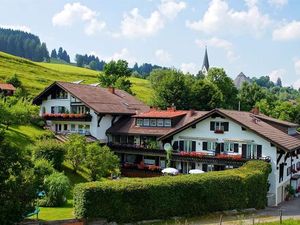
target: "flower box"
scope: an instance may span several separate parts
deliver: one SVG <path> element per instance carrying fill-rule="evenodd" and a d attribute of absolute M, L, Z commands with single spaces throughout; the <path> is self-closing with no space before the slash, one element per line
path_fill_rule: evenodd
<path fill-rule="evenodd" d="M 219 134 L 223 134 L 225 132 L 222 130 L 215 130 L 214 133 Z"/>

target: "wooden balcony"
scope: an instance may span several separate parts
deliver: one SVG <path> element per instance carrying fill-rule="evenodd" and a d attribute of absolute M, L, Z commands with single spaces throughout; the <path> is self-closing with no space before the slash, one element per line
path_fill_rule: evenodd
<path fill-rule="evenodd" d="M 171 160 L 173 161 L 196 162 L 218 165 L 229 165 L 238 167 L 242 165 L 246 162 L 250 160 L 263 160 L 269 162 L 269 157 L 261 158 L 252 158 L 250 159 L 244 158 L 240 155 L 235 154 L 216 154 L 210 155 L 206 153 L 198 152 L 188 152 L 180 151 L 182 152 L 174 151 L 173 150 Z M 148 149 L 142 146 L 125 144 L 118 144 L 108 143 L 109 147 L 116 153 L 137 154 L 142 155 L 157 156 L 166 157 L 166 153 L 165 150 L 159 149 Z"/>
<path fill-rule="evenodd" d="M 46 120 L 61 121 L 77 121 L 90 122 L 92 120 L 92 116 L 89 114 L 80 114 L 56 113 L 46 113 L 41 116 Z"/>

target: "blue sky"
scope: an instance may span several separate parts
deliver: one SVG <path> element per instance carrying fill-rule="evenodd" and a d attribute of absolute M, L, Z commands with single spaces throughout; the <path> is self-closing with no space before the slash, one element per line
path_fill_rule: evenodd
<path fill-rule="evenodd" d="M 38 35 L 42 41 L 46 42 L 49 50 L 63 46 L 73 58 L 78 53 L 96 54 L 102 59 L 106 60 L 124 58 L 132 65 L 135 61 L 140 63 L 147 62 L 176 68 L 193 73 L 201 69 L 205 46 L 207 44 L 210 63 L 211 66 L 222 67 L 226 70 L 227 74 L 233 78 L 241 71 L 250 77 L 255 76 L 268 75 L 274 80 L 281 76 L 284 85 L 292 85 L 298 88 L 300 84 L 300 2 L 296 0 L 156 0 L 97 0 L 75 1 L 53 0 L 0 0 L 0 26 L 26 30 Z"/>

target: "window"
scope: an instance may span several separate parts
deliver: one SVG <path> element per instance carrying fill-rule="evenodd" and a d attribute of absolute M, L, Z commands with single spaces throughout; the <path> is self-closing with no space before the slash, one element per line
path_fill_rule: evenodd
<path fill-rule="evenodd" d="M 71 124 L 71 131 L 75 131 L 75 124 Z"/>
<path fill-rule="evenodd" d="M 171 127 L 171 119 L 165 119 L 164 122 L 164 126 L 167 127 Z"/>
<path fill-rule="evenodd" d="M 217 149 L 216 148 L 216 143 L 214 142 L 203 142 L 202 150 L 209 151 Z"/>
<path fill-rule="evenodd" d="M 143 124 L 145 126 L 149 126 L 149 119 L 144 119 Z"/>
<path fill-rule="evenodd" d="M 125 162 L 131 163 L 135 163 L 136 161 L 136 155 L 134 155 L 126 154 L 125 157 Z"/>
<path fill-rule="evenodd" d="M 159 127 L 163 127 L 164 125 L 164 120 L 162 119 L 157 119 L 157 126 Z"/>
<path fill-rule="evenodd" d="M 86 131 L 90 131 L 90 125 L 86 125 L 85 127 Z"/>
<path fill-rule="evenodd" d="M 52 114 L 65 113 L 66 109 L 64 106 L 52 106 L 51 108 L 51 112 Z"/>
<path fill-rule="evenodd" d="M 213 131 L 229 131 L 229 122 L 223 122 L 215 121 L 211 121 L 210 124 L 210 130 Z"/>
<path fill-rule="evenodd" d="M 134 144 L 134 136 L 128 136 L 128 144 Z"/>
<path fill-rule="evenodd" d="M 65 131 L 68 130 L 68 125 L 66 124 L 64 124 L 64 129 Z"/>
<path fill-rule="evenodd" d="M 156 119 L 150 119 L 150 126 L 152 127 L 156 127 Z"/>
<path fill-rule="evenodd" d="M 42 113 L 45 114 L 46 113 L 46 109 L 43 105 L 42 109 Z"/>
<path fill-rule="evenodd" d="M 224 145 L 224 151 L 227 152 L 236 152 L 237 154 L 239 146 L 238 143 L 225 142 Z"/>
<path fill-rule="evenodd" d="M 153 156 L 144 156 L 144 164 L 149 165 L 155 165 L 156 163 L 156 158 Z"/>
<path fill-rule="evenodd" d="M 136 125 L 139 126 L 143 126 L 143 119 L 137 119 L 136 121 Z"/>
<path fill-rule="evenodd" d="M 262 147 L 261 145 L 251 144 L 243 144 L 242 147 L 242 157 L 245 158 L 252 158 L 254 159 L 262 157 Z"/>
<path fill-rule="evenodd" d="M 189 152 L 196 151 L 196 141 L 185 140 L 184 142 L 183 140 L 183 149 L 180 149 L 187 152 Z"/>
<path fill-rule="evenodd" d="M 116 135 L 115 137 L 114 135 L 114 142 L 116 143 L 120 143 L 120 135 Z"/>

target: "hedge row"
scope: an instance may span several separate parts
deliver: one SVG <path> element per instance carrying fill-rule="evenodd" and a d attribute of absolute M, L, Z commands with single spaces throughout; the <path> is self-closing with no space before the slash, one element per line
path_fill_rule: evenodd
<path fill-rule="evenodd" d="M 172 177 L 168 176 L 152 178 L 135 178 L 78 184 L 74 190 L 74 200 L 75 214 L 77 218 L 105 218 L 110 221 L 125 222 L 137 221 L 149 219 L 166 218 L 173 216 L 186 216 L 199 215 L 210 212 L 224 210 L 248 208 L 263 208 L 266 204 L 266 196 L 268 189 L 268 175 L 271 170 L 269 164 L 261 161 L 249 161 L 241 168 L 231 170 L 211 172 L 197 175 L 184 175 Z"/>

